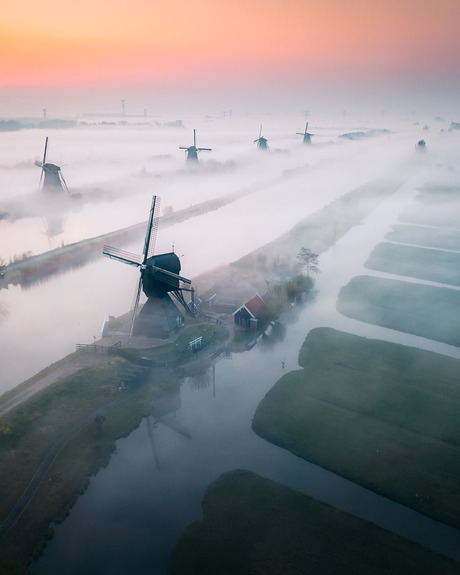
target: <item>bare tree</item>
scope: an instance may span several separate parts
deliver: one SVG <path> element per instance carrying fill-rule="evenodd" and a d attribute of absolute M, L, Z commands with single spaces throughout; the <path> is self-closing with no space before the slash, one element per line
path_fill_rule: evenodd
<path fill-rule="evenodd" d="M 297 257 L 302 262 L 302 266 L 305 267 L 308 277 L 312 273 L 318 274 L 320 271 L 318 265 L 319 265 L 318 254 L 313 253 L 309 248 L 302 247 Z"/>

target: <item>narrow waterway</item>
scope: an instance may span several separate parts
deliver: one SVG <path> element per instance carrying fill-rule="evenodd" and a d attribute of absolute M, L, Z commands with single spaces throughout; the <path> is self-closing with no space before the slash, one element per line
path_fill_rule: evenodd
<path fill-rule="evenodd" d="M 251 420 L 258 403 L 284 372 L 298 368 L 298 352 L 309 330 L 319 326 L 328 326 L 370 337 L 376 337 L 459 357 L 457 348 L 345 318 L 336 311 L 335 305 L 339 289 L 358 273 L 374 245 L 380 241 L 404 206 L 413 199 L 422 180 L 407 181 L 391 201 L 385 202 L 362 223 L 320 257 L 321 272 L 317 279 L 317 296 L 312 304 L 292 314 L 283 340 L 271 345 L 261 342 L 253 350 L 216 362 L 214 378 L 212 371 L 198 381 L 191 378 L 182 382 L 179 407 L 175 406 L 167 416 L 153 426 L 152 418 L 147 419 L 129 436 L 117 442 L 117 449 L 108 466 L 93 477 L 87 490 L 79 499 L 65 522 L 57 526 L 55 535 L 33 570 L 37 575 L 70 574 L 165 574 L 174 542 L 188 524 L 201 517 L 200 504 L 207 486 L 223 472 L 238 468 L 244 468 L 304 492 L 460 561 L 460 532 L 418 514 L 347 481 L 260 439 L 251 431 Z"/>

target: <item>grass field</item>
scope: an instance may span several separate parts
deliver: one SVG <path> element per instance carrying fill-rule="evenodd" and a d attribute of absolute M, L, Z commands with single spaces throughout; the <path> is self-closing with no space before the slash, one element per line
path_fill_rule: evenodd
<path fill-rule="evenodd" d="M 385 236 L 386 239 L 391 241 L 428 247 L 449 250 L 453 250 L 460 251 L 460 230 L 456 230 L 447 228 L 433 228 L 422 226 L 402 224 L 394 224 L 391 232 L 388 232 Z"/>
<path fill-rule="evenodd" d="M 460 408 L 460 361 L 417 349 L 381 341 L 367 339 L 326 328 L 311 330 L 300 352 L 299 360 L 304 369 L 287 373 L 267 394 L 257 408 L 253 421 L 253 429 L 264 438 L 298 455 L 368 488 L 441 521 L 460 528 L 460 424 L 458 416 Z"/>
<path fill-rule="evenodd" d="M 238 574 L 267 575 L 271 574 L 295 575 L 311 573 L 322 574 L 361 575 L 378 574 L 411 575 L 443 573 L 444 575 L 458 573 L 459 564 L 435 554 L 414 543 L 396 536 L 365 521 L 356 518 L 304 495 L 244 470 L 237 470 L 225 474 L 209 486 L 203 501 L 203 520 L 189 526 L 179 540 L 173 552 L 168 573 L 172 575 L 231 575 Z"/>
<path fill-rule="evenodd" d="M 403 276 L 407 276 L 456 286 L 460 286 L 460 253 L 431 249 L 422 247 L 399 245 L 391 243 L 380 243 L 373 250 L 365 264 L 367 268 Z"/>
<path fill-rule="evenodd" d="M 425 337 L 456 346 L 460 345 L 459 315 L 460 305 L 460 291 L 452 289 L 418 284 L 367 276 L 356 276 L 347 285 L 340 290 L 337 306 L 339 312 L 349 317 L 362 321 Z"/>

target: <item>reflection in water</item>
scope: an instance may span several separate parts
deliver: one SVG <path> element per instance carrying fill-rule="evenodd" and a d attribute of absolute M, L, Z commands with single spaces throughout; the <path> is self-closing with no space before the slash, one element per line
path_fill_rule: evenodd
<path fill-rule="evenodd" d="M 197 390 L 209 388 L 211 384 L 211 371 L 212 369 L 210 360 L 202 359 L 193 363 L 187 370 L 187 375 L 182 378 L 182 383 L 189 385 L 192 390 L 197 391 Z"/>
<path fill-rule="evenodd" d="M 152 418 L 149 416 L 147 416 L 146 421 L 146 427 L 154 458 L 157 470 L 160 470 L 160 465 L 159 458 L 155 442 L 153 429 L 157 427 L 157 422 L 153 421 L 152 423 Z"/>

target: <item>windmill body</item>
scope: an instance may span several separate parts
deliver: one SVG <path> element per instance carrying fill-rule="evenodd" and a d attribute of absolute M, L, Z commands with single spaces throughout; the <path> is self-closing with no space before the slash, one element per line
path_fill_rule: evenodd
<path fill-rule="evenodd" d="M 52 163 L 46 162 L 47 149 L 48 145 L 48 137 L 46 137 L 43 159 L 42 161 L 35 161 L 35 164 L 42 169 L 40 178 L 39 189 L 45 193 L 55 194 L 57 193 L 68 192 L 67 185 L 62 174 L 60 166 Z"/>
<path fill-rule="evenodd" d="M 130 335 L 139 335 L 165 339 L 174 331 L 183 324 L 184 317 L 170 296 L 172 296 L 181 304 L 187 312 L 192 313 L 190 309 L 185 302 L 183 295 L 184 290 L 191 291 L 184 284 L 190 285 L 192 281 L 180 275 L 181 266 L 179 257 L 173 252 L 153 255 L 154 245 L 159 218 L 159 197 L 153 196 L 142 257 L 122 250 L 108 246 L 104 246 L 103 255 L 141 269 L 136 293 L 130 330 Z M 137 315 L 141 288 L 147 298 L 146 302 Z"/>
<path fill-rule="evenodd" d="M 180 289 L 179 275 L 181 268 L 179 257 L 173 252 L 153 256 L 147 259 L 145 267 L 141 268 L 142 283 L 144 292 L 147 297 L 161 297 L 169 292 Z M 165 272 L 169 272 L 167 275 Z"/>
<path fill-rule="evenodd" d="M 260 150 L 268 150 L 268 140 L 264 137 L 262 135 L 262 124 L 260 127 L 259 137 L 253 141 L 255 142 L 253 143 L 257 143 L 257 148 Z"/>
<path fill-rule="evenodd" d="M 185 150 L 186 156 L 186 161 L 193 163 L 198 163 L 198 153 L 201 151 L 213 151 L 209 148 L 198 148 L 196 145 L 196 130 L 194 129 L 193 133 L 194 141 L 193 145 L 188 147 L 180 146 L 179 149 Z"/>
<path fill-rule="evenodd" d="M 308 122 L 307 122 L 303 133 L 297 133 L 297 135 L 299 135 L 303 136 L 303 144 L 311 144 L 311 136 L 315 135 L 313 134 L 308 132 Z"/>

